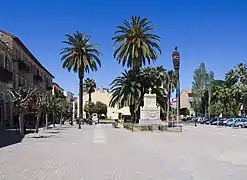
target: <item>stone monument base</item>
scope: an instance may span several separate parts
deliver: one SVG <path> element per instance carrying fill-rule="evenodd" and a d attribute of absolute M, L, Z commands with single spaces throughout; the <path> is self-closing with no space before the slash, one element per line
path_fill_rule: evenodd
<path fill-rule="evenodd" d="M 144 125 L 160 125 L 161 124 L 161 120 L 159 119 L 140 119 L 139 122 L 139 124 Z"/>

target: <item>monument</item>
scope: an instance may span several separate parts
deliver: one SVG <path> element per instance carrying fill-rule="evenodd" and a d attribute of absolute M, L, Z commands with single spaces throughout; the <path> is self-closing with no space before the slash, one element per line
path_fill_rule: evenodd
<path fill-rule="evenodd" d="M 151 88 L 149 88 L 149 93 L 144 95 L 144 106 L 140 108 L 140 117 L 139 124 L 146 125 L 156 125 L 161 124 L 160 115 L 160 107 L 157 107 L 156 100 L 156 94 L 151 94 Z"/>

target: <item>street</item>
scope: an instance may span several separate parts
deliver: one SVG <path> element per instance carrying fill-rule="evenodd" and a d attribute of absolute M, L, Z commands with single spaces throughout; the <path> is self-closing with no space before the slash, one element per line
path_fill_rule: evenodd
<path fill-rule="evenodd" d="M 52 135 L 42 138 L 31 138 L 26 137 L 19 143 L 0 148 L 0 179 L 7 180 L 22 180 L 26 179 L 35 180 L 143 180 L 147 179 L 158 180 L 188 180 L 192 179 L 205 180 L 233 180 L 237 180 L 246 179 L 247 165 L 247 129 L 241 129 L 223 128 L 200 125 L 197 128 L 192 126 L 184 126 L 184 130 L 182 133 L 176 132 L 132 132 L 122 128 L 114 128 L 110 125 L 105 124 L 103 125 L 99 124 L 95 126 L 84 125 L 80 131 L 75 124 L 73 127 L 67 125 L 59 130 L 59 133 L 49 133 Z"/>

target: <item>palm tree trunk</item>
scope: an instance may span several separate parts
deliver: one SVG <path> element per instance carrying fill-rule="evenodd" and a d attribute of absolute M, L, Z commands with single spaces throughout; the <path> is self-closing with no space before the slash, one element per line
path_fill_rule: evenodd
<path fill-rule="evenodd" d="M 46 130 L 48 130 L 48 114 L 46 112 L 45 119 Z"/>
<path fill-rule="evenodd" d="M 81 129 L 81 121 L 83 117 L 83 85 L 84 71 L 84 67 L 81 67 L 79 70 L 79 112 L 80 116 L 79 119 L 80 117 L 78 124 L 79 124 L 78 128 Z"/>
<path fill-rule="evenodd" d="M 38 133 L 39 123 L 41 114 L 41 110 L 39 110 L 37 116 L 36 120 L 35 133 Z"/>
<path fill-rule="evenodd" d="M 169 118 L 170 104 L 170 88 L 168 85 L 168 89 L 167 100 L 167 118 L 166 116 L 167 126 L 169 122 Z"/>
<path fill-rule="evenodd" d="M 25 132 L 24 127 L 24 119 L 23 118 L 24 114 L 22 113 L 21 112 L 19 116 L 19 120 L 20 134 L 23 135 L 24 135 L 24 130 Z"/>
<path fill-rule="evenodd" d="M 89 92 L 89 102 L 93 101 L 92 100 L 91 96 L 91 92 Z"/>

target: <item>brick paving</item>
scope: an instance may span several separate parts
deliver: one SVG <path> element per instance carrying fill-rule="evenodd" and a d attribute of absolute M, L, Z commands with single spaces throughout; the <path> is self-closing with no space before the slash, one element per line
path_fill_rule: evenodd
<path fill-rule="evenodd" d="M 111 127 L 111 125 L 104 125 L 90 126 L 84 125 L 80 131 L 75 127 L 66 126 L 57 133 L 49 133 L 52 135 L 41 138 L 34 138 L 26 137 L 19 143 L 0 148 L 0 179 L 7 180 L 144 180 L 148 179 L 157 180 L 188 180 L 192 179 L 199 180 L 237 180 L 246 179 L 247 165 L 247 129 L 239 129 L 221 128 L 205 126 L 200 126 L 196 128 L 191 126 L 185 126 L 183 133 L 169 132 L 131 132 L 121 128 L 117 129 Z"/>

